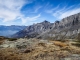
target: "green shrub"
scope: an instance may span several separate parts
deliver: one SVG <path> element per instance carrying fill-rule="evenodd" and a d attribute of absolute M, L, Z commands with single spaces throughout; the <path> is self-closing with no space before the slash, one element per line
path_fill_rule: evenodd
<path fill-rule="evenodd" d="M 72 43 L 72 45 L 79 47 L 80 47 L 80 43 Z"/>
<path fill-rule="evenodd" d="M 8 38 L 9 41 L 16 41 L 18 39 L 16 38 Z"/>

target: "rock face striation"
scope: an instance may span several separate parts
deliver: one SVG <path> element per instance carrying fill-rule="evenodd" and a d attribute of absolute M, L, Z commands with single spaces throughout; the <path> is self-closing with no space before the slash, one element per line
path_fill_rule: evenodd
<path fill-rule="evenodd" d="M 72 15 L 68 17 L 64 18 L 60 21 L 56 21 L 53 23 L 51 23 L 47 21 L 45 21 L 41 23 L 39 23 L 29 26 L 25 29 L 20 31 L 13 36 L 14 37 L 20 38 L 21 37 L 25 37 L 36 38 L 34 37 L 38 38 L 49 39 L 49 38 L 54 39 L 58 39 L 71 38 L 77 38 L 75 37 L 79 34 L 77 33 L 80 33 L 80 13 L 74 15 Z"/>
<path fill-rule="evenodd" d="M 53 25 L 52 29 L 48 32 L 46 32 L 46 33 L 41 35 L 42 38 L 46 38 L 59 39 L 72 38 L 76 38 L 78 34 L 79 32 L 80 34 L 80 13 L 77 13 L 79 14 L 72 15 L 68 17 L 64 18 L 60 21 L 55 21 L 57 22 L 53 23 Z M 46 36 L 45 37 L 45 35 L 46 35 Z"/>

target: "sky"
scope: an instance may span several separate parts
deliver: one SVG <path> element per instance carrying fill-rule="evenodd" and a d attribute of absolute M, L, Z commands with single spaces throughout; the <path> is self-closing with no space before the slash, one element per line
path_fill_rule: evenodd
<path fill-rule="evenodd" d="M 76 14 L 80 12 L 80 0 L 0 0 L 0 25 L 8 25 L 6 26 L 13 25 L 27 25 L 25 26 L 31 25 L 35 23 L 38 23 L 43 21 L 46 20 L 52 23 L 53 23 L 57 20 L 59 20 L 59 21 L 64 18 L 71 15 Z"/>

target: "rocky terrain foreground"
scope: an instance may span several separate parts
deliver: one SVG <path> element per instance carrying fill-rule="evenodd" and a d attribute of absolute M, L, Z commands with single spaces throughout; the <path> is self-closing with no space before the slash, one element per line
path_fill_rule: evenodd
<path fill-rule="evenodd" d="M 75 42 L 77 41 L 69 40 L 60 41 L 50 40 L 46 40 L 34 39 L 36 38 L 32 39 L 28 39 L 26 38 L 22 39 L 22 38 L 12 41 L 14 40 L 10 41 L 10 39 L 6 39 L 2 37 L 0 39 L 0 60 L 80 60 L 80 46 L 79 48 L 80 44 L 80 43 Z"/>

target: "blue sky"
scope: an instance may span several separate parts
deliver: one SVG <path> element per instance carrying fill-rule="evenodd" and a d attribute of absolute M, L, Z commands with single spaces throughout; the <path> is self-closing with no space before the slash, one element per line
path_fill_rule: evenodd
<path fill-rule="evenodd" d="M 0 0 L 0 25 L 30 25 L 34 23 L 38 23 L 43 21 L 46 20 L 53 23 L 54 22 L 57 20 L 60 20 L 66 17 L 80 12 L 80 0 Z"/>

